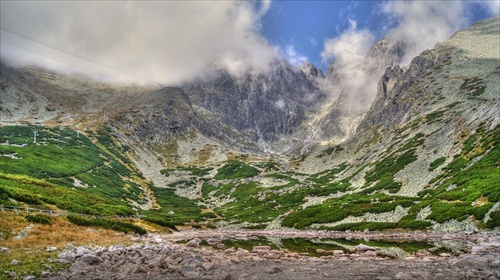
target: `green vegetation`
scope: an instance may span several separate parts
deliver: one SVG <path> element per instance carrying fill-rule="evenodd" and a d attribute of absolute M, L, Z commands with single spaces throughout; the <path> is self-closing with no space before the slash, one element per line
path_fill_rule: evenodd
<path fill-rule="evenodd" d="M 145 229 L 139 226 L 130 223 L 113 220 L 107 219 L 90 219 L 84 218 L 77 216 L 71 215 L 66 218 L 72 223 L 81 226 L 92 227 L 96 227 L 105 229 L 109 229 L 117 231 L 121 231 L 127 233 L 132 233 L 144 235 L 148 232 Z"/>
<path fill-rule="evenodd" d="M 460 87 L 461 90 L 466 90 L 469 95 L 473 97 L 476 97 L 483 94 L 486 88 L 484 81 L 481 78 L 475 77 L 471 78 L 466 78 Z"/>
<path fill-rule="evenodd" d="M 51 224 L 51 219 L 45 216 L 39 215 L 31 215 L 27 214 L 29 215 L 25 215 L 26 220 L 32 223 L 45 224 Z"/>
<path fill-rule="evenodd" d="M 133 180 L 142 176 L 131 166 L 131 162 L 119 152 L 117 147 L 109 136 L 104 136 L 102 131 L 94 136 L 99 140 L 95 145 L 89 138 L 68 128 L 31 126 L 8 126 L 0 128 L 0 143 L 9 143 L 9 145 L 0 145 L 0 154 L 16 154 L 17 158 L 3 157 L 0 163 L 0 173 L 26 175 L 51 183 L 60 187 L 73 188 L 79 183 L 78 192 L 93 196 L 98 196 L 108 204 L 121 205 L 128 208 L 127 200 L 142 201 L 142 191 L 140 186 Z M 33 130 L 37 130 L 37 144 L 33 144 Z M 61 202 L 58 207 L 69 210 Z M 13 146 L 20 143 L 25 146 Z"/>
<path fill-rule="evenodd" d="M 229 160 L 223 167 L 219 168 L 217 173 L 214 178 L 217 180 L 232 179 L 237 179 L 253 177 L 259 174 L 258 169 L 242 162 L 234 160 Z"/>
<path fill-rule="evenodd" d="M 442 165 L 446 160 L 446 158 L 444 157 L 440 157 L 438 158 L 431 163 L 428 169 L 428 171 L 432 172 L 433 171 L 438 167 Z"/>

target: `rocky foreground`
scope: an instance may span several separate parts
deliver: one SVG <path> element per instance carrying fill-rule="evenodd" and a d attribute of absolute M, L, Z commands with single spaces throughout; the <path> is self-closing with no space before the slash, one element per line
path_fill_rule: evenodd
<path fill-rule="evenodd" d="M 216 232 L 193 231 L 176 233 L 172 235 L 149 235 L 145 237 L 131 237 L 135 244 L 128 246 L 119 245 L 108 247 L 77 247 L 69 243 L 56 258 L 48 261 L 55 262 L 72 263 L 68 270 L 56 272 L 48 270 L 42 273 L 41 279 L 287 279 L 450 279 L 500 279 L 500 234 L 494 233 L 447 234 L 440 237 L 451 239 L 465 238 L 475 244 L 465 253 L 432 255 L 423 253 L 417 253 L 401 258 L 393 258 L 381 253 L 381 249 L 360 244 L 349 253 L 339 250 L 335 250 L 317 258 L 281 250 L 273 250 L 268 246 L 254 246 L 251 251 L 232 248 L 224 249 L 220 238 L 232 237 L 245 238 L 257 233 L 233 232 Z M 353 239 L 362 236 L 373 238 L 381 233 L 350 233 Z M 418 239 L 432 237 L 438 233 L 431 234 L 422 233 L 413 235 Z M 190 240 L 185 244 L 178 244 L 174 241 L 182 238 Z M 203 239 L 214 247 L 199 247 Z M 408 234 L 393 234 L 402 238 L 409 238 Z M 313 234 L 308 232 L 294 234 L 302 236 Z M 280 234 L 270 232 L 276 236 Z"/>

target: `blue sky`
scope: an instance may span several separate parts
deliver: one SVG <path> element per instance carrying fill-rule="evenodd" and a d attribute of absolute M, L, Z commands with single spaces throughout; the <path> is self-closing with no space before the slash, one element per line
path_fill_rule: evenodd
<path fill-rule="evenodd" d="M 354 68 L 361 64 L 370 47 L 382 36 L 388 32 L 401 35 L 414 46 L 414 51 L 405 58 L 404 63 L 425 49 L 433 47 L 436 42 L 445 40 L 455 32 L 466 27 L 476 20 L 498 15 L 500 0 L 484 1 L 477 0 L 435 1 L 294 1 L 268 0 L 236 1 L 187 0 L 183 1 L 1 1 L 1 48 L 0 53 L 2 62 L 18 65 L 36 65 L 58 71 L 82 73 L 118 82 L 149 84 L 175 85 L 203 75 L 214 67 L 223 69 L 234 75 L 240 75 L 249 71 L 268 71 L 270 63 L 281 55 L 297 66 L 307 59 L 325 71 L 330 61 L 334 59 Z"/>
<path fill-rule="evenodd" d="M 327 66 L 320 55 L 324 50 L 324 44 L 327 39 L 337 37 L 350 28 L 350 22 L 355 21 L 359 30 L 368 29 L 377 41 L 396 23 L 388 21 L 387 16 L 382 10 L 382 5 L 389 1 L 282 1 L 278 0 L 272 2 L 268 11 L 262 19 L 261 33 L 271 44 L 279 46 L 284 50 L 293 46 L 298 56 L 302 56 L 325 70 Z M 499 1 L 489 1 L 493 9 L 486 4 L 473 3 L 475 1 L 467 1 L 466 6 L 468 11 L 462 15 L 467 17 L 467 23 L 472 23 L 478 20 L 488 18 L 494 14 L 494 3 Z"/>

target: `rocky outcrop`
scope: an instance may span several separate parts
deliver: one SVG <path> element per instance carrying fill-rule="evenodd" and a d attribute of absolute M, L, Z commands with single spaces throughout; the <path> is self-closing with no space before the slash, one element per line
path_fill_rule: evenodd
<path fill-rule="evenodd" d="M 445 277 L 459 279 L 469 276 L 478 279 L 493 279 L 499 276 L 498 265 L 498 238 L 493 235 L 486 235 L 483 241 L 472 247 L 471 253 L 455 257 L 450 254 L 430 255 L 420 251 L 401 259 L 394 259 L 385 249 L 361 244 L 353 248 L 352 253 L 341 250 L 328 251 L 320 249 L 315 250 L 321 257 L 309 257 L 303 254 L 273 249 L 269 246 L 253 246 L 251 250 L 239 248 L 217 249 L 192 247 L 171 243 L 166 235 L 152 235 L 141 238 L 133 238 L 138 243 L 128 246 L 118 245 L 107 247 L 76 247 L 70 244 L 58 255 L 59 259 L 49 259 L 49 262 L 64 263 L 70 262 L 71 266 L 66 271 L 54 272 L 49 270 L 42 272 L 41 279 L 219 279 L 322 279 L 334 277 L 346 279 L 354 278 L 373 279 L 441 279 Z M 214 239 L 205 236 L 206 241 Z"/>
<path fill-rule="evenodd" d="M 309 62 L 306 62 L 299 67 L 302 71 L 303 71 L 307 78 L 313 82 L 317 80 L 318 79 L 324 79 L 325 77 L 322 70 L 315 67 L 313 63 Z"/>
<path fill-rule="evenodd" d="M 234 77 L 222 70 L 214 70 L 205 77 L 186 84 L 182 86 L 194 105 L 198 106 L 209 112 L 214 118 L 236 130 L 242 132 L 249 131 L 251 136 L 250 140 L 255 141 L 259 139 L 268 140 L 276 139 L 281 135 L 290 135 L 305 119 L 306 111 L 320 101 L 323 97 L 322 93 L 311 83 L 300 69 L 296 69 L 285 62 L 275 61 L 268 73 L 256 73 L 248 72 L 239 77 Z"/>

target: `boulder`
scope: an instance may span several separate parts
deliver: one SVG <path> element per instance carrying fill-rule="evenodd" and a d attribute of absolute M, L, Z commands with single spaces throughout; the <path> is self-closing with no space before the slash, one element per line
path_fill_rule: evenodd
<path fill-rule="evenodd" d="M 86 254 L 79 258 L 79 262 L 80 261 L 88 265 L 97 265 L 103 262 L 102 258 L 99 257 L 93 254 Z"/>

